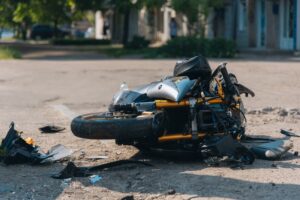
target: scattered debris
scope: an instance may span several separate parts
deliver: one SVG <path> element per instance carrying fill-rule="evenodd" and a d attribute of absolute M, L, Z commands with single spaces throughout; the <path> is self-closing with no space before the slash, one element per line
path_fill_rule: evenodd
<path fill-rule="evenodd" d="M 255 110 L 251 110 L 247 111 L 247 114 L 254 115 L 259 115 L 264 114 L 262 115 L 271 114 L 277 115 L 283 117 L 292 116 L 290 117 L 295 117 L 297 118 L 300 114 L 300 109 L 296 108 L 293 108 L 288 110 L 284 108 L 280 107 L 266 107 L 264 108 Z"/>
<path fill-rule="evenodd" d="M 284 117 L 288 115 L 288 111 L 284 109 L 281 109 L 278 111 L 278 115 Z"/>
<path fill-rule="evenodd" d="M 70 156 L 73 152 L 72 150 L 67 148 L 64 146 L 60 144 L 59 144 L 52 147 L 51 148 L 47 153 L 47 155 L 50 155 L 45 159 L 40 162 L 42 163 L 49 163 L 57 161 Z"/>
<path fill-rule="evenodd" d="M 292 132 L 290 131 L 285 130 L 281 129 L 280 133 L 287 136 L 292 137 L 300 137 L 300 135 Z"/>
<path fill-rule="evenodd" d="M 251 110 L 246 113 L 248 114 L 252 114 L 250 115 L 258 114 L 259 111 L 255 110 Z"/>
<path fill-rule="evenodd" d="M 251 164 L 254 162 L 255 158 L 252 152 L 248 150 L 249 149 L 236 140 L 233 139 L 231 135 L 226 135 L 216 142 L 215 141 L 212 145 L 217 153 L 219 157 L 226 158 L 222 160 L 218 160 L 221 162 L 225 162 L 235 164 L 233 163 Z M 208 146 L 209 148 L 210 144 L 208 141 Z"/>
<path fill-rule="evenodd" d="M 69 162 L 65 168 L 60 172 L 58 174 L 52 175 L 52 178 L 59 179 L 63 179 L 73 177 L 85 177 L 93 175 L 90 173 L 94 171 L 99 171 L 126 164 L 141 164 L 147 166 L 153 166 L 150 164 L 145 162 L 133 160 L 118 160 L 120 161 L 115 161 L 108 163 L 98 165 L 89 167 L 77 167 L 73 162 Z"/>
<path fill-rule="evenodd" d="M 219 158 L 215 156 L 210 156 L 212 157 L 209 157 L 203 160 L 208 166 L 219 166 L 220 162 L 220 158 Z"/>
<path fill-rule="evenodd" d="M 277 166 L 274 162 L 273 164 L 272 162 L 271 167 L 276 168 L 277 168 Z"/>
<path fill-rule="evenodd" d="M 239 170 L 244 170 L 244 165 L 240 163 L 235 163 L 231 165 L 230 168 L 234 170 L 241 169 Z"/>
<path fill-rule="evenodd" d="M 269 113 L 269 112 L 273 112 L 275 109 L 272 107 L 266 107 L 262 109 L 262 112 Z"/>
<path fill-rule="evenodd" d="M 255 155 L 257 157 L 261 159 L 272 160 L 280 159 L 285 153 L 293 147 L 293 145 L 291 141 L 287 140 L 275 140 L 275 141 L 258 145 L 251 147 L 251 149 L 250 149 Z"/>
<path fill-rule="evenodd" d="M 14 122 L 12 122 L 9 130 L 6 136 L 2 141 L 0 148 L 0 160 L 6 164 L 10 164 L 27 163 L 35 164 L 50 163 L 54 162 L 71 155 L 72 151 L 60 144 L 53 147 L 46 154 L 41 150 L 39 146 L 35 145 L 32 138 L 23 139 L 21 136 L 21 132 L 15 130 L 14 126 Z"/>
<path fill-rule="evenodd" d="M 102 177 L 98 175 L 93 175 L 89 177 L 90 183 L 93 184 L 94 184 L 102 179 Z"/>
<path fill-rule="evenodd" d="M 74 177 L 86 177 L 91 175 L 86 168 L 82 168 L 78 167 L 72 162 L 68 162 L 67 166 L 60 172 L 57 174 L 51 176 L 52 178 L 59 179 L 64 179 Z"/>
<path fill-rule="evenodd" d="M 272 187 L 273 186 L 275 186 L 277 185 L 273 182 L 271 182 Z"/>
<path fill-rule="evenodd" d="M 126 196 L 120 199 L 121 200 L 134 200 L 134 196 L 133 195 L 129 195 L 127 196 Z"/>
<path fill-rule="evenodd" d="M 296 115 L 300 115 L 300 109 L 294 108 L 289 110 L 289 114 L 295 116 Z"/>
<path fill-rule="evenodd" d="M 171 189 L 167 191 L 166 194 L 168 195 L 172 195 L 176 194 L 176 190 L 175 189 Z"/>
<path fill-rule="evenodd" d="M 64 179 L 61 183 L 61 187 L 64 188 L 68 187 L 71 182 L 72 179 L 71 178 L 68 178 Z"/>
<path fill-rule="evenodd" d="M 94 161 L 97 160 L 106 159 L 109 157 L 107 156 L 90 156 L 85 158 L 88 160 L 92 160 Z"/>
<path fill-rule="evenodd" d="M 48 125 L 44 126 L 38 129 L 42 132 L 40 133 L 55 133 L 64 131 L 65 129 L 66 128 L 54 125 Z"/>

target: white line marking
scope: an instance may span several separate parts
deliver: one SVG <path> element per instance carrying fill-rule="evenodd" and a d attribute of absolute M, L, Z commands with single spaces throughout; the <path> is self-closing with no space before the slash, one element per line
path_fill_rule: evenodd
<path fill-rule="evenodd" d="M 71 120 L 77 116 L 79 115 L 68 108 L 68 107 L 62 104 L 58 104 L 60 105 L 52 105 L 52 107 L 56 110 L 60 112 L 65 116 Z"/>

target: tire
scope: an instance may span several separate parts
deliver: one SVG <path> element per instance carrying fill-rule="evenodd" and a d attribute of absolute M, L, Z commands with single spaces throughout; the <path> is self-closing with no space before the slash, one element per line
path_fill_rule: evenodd
<path fill-rule="evenodd" d="M 136 116 L 128 115 L 123 115 L 120 119 L 120 116 L 113 116 L 109 113 L 93 113 L 79 116 L 73 119 L 71 125 L 71 129 L 74 135 L 81 138 L 92 139 L 116 139 L 118 144 L 123 144 L 137 140 L 144 140 L 150 137 L 153 137 L 152 124 L 153 116 L 150 116 L 138 118 Z"/>

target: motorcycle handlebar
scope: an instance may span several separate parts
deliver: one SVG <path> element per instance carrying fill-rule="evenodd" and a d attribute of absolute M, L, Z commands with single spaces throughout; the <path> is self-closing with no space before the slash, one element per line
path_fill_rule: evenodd
<path fill-rule="evenodd" d="M 238 94 L 235 87 L 230 78 L 228 72 L 226 68 L 226 63 L 223 63 L 220 69 L 221 72 L 225 82 L 227 92 L 231 95 L 236 95 Z"/>

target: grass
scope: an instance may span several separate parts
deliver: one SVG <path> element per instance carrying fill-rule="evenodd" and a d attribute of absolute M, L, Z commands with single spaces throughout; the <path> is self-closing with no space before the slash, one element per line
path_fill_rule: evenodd
<path fill-rule="evenodd" d="M 0 60 L 7 59 L 20 59 L 21 57 L 21 53 L 18 51 L 12 48 L 6 47 L 0 47 Z"/>

